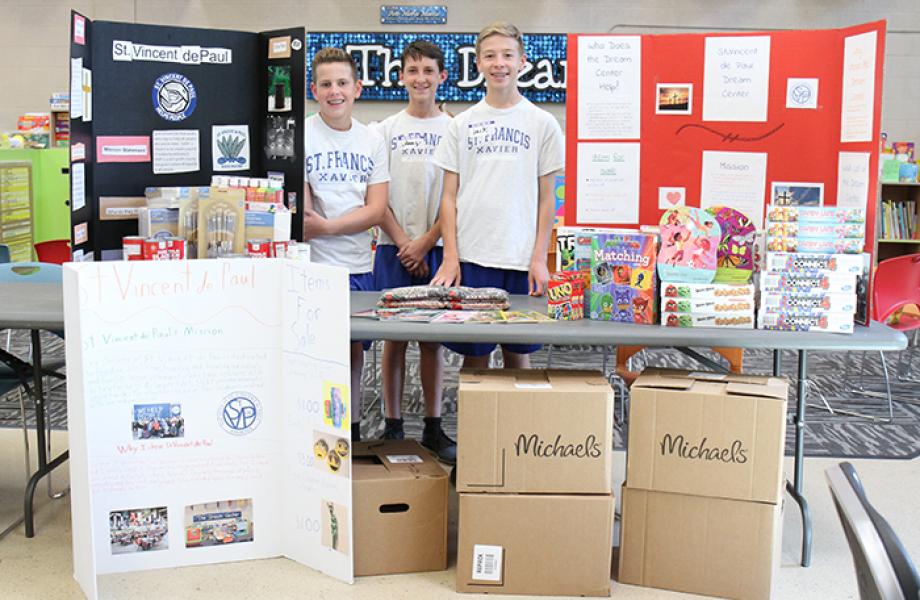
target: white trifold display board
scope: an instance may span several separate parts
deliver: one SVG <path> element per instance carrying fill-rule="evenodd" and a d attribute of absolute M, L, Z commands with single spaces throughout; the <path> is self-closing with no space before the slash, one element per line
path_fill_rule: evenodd
<path fill-rule="evenodd" d="M 284 556 L 350 583 L 353 579 L 349 378 L 349 296 L 346 270 L 291 260 L 221 259 L 217 260 L 77 263 L 64 268 L 65 315 L 72 516 L 75 578 L 89 598 L 98 598 L 98 575 L 121 572 Z"/>

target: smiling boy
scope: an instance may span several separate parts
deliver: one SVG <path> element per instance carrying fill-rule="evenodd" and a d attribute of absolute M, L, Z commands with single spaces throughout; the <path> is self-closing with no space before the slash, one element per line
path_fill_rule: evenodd
<path fill-rule="evenodd" d="M 450 121 L 449 117 L 438 109 L 436 96 L 438 88 L 447 78 L 443 53 L 437 45 L 425 40 L 414 40 L 403 49 L 400 79 L 408 94 L 408 107 L 381 122 L 376 129 L 384 136 L 389 154 L 389 166 L 392 179 L 389 191 L 389 208 L 381 225 L 382 232 L 375 258 L 375 282 L 378 289 L 427 284 L 442 260 L 438 219 L 443 171 L 431 162 L 431 158 Z M 420 343 L 420 376 L 426 409 L 422 443 L 445 462 L 452 463 L 456 461 L 456 444 L 441 429 L 441 391 L 443 376 L 442 352 L 439 343 Z M 407 342 L 385 341 L 382 362 L 383 392 L 386 410 L 384 439 L 400 439 L 404 437 L 401 403 L 404 389 Z"/>
<path fill-rule="evenodd" d="M 311 243 L 311 260 L 317 263 L 346 267 L 349 272 L 350 290 L 371 291 L 375 289 L 372 270 L 371 239 L 370 228 L 380 223 L 387 206 L 388 183 L 387 157 L 383 137 L 352 118 L 353 105 L 362 92 L 354 61 L 340 48 L 323 48 L 313 58 L 311 91 L 319 106 L 319 112 L 305 120 L 304 240 Z M 361 375 L 363 367 L 363 351 L 369 346 L 368 342 L 351 342 L 351 389 L 352 439 L 360 440 Z"/>
<path fill-rule="evenodd" d="M 546 263 L 554 206 L 554 176 L 564 165 L 562 131 L 555 118 L 523 97 L 517 88 L 518 76 L 525 63 L 523 40 L 520 31 L 509 23 L 495 22 L 480 31 L 476 45 L 478 70 L 484 76 L 487 88 L 484 99 L 454 119 L 434 156 L 434 163 L 445 170 L 440 216 L 444 250 L 443 261 L 432 284 L 503 288 L 513 294 L 541 295 L 545 291 L 549 276 Z M 465 355 L 464 367 L 486 368 L 494 344 L 445 344 L 449 348 Z M 529 366 L 529 355 L 541 346 L 502 344 L 505 368 L 525 368 Z"/>

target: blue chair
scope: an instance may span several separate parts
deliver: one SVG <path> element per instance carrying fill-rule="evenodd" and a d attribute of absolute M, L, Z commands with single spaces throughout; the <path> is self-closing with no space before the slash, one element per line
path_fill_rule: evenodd
<path fill-rule="evenodd" d="M 870 504 L 854 467 L 849 462 L 843 462 L 825 471 L 833 500 L 852 554 L 856 572 L 860 598 L 864 600 L 912 600 L 920 598 L 920 575 L 892 527 Z"/>
<path fill-rule="evenodd" d="M 5 244 L 0 244 L 0 264 L 5 263 L 9 263 L 11 260 L 11 256 L 9 247 Z"/>

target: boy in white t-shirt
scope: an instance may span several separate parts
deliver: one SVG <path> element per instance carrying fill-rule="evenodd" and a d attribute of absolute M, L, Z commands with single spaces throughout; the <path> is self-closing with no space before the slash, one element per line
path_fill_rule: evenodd
<path fill-rule="evenodd" d="M 372 264 L 370 227 L 380 223 L 386 210 L 389 178 L 385 143 L 380 135 L 352 118 L 353 102 L 360 96 L 361 87 L 354 62 L 341 48 L 323 48 L 313 58 L 311 91 L 319 106 L 319 112 L 305 120 L 304 240 L 311 243 L 311 260 L 317 263 L 348 267 L 351 290 L 375 291 Z M 364 353 L 370 342 L 351 342 L 351 436 L 353 440 L 360 440 L 361 377 Z"/>
<path fill-rule="evenodd" d="M 436 100 L 437 87 L 447 79 L 443 53 L 437 45 L 425 40 L 414 40 L 403 49 L 400 78 L 408 94 L 408 106 L 375 126 L 387 144 L 391 182 L 389 189 L 389 210 L 385 213 L 374 265 L 375 283 L 378 289 L 427 284 L 440 265 L 442 256 L 438 219 L 443 171 L 431 162 L 431 158 L 450 121 L 449 116 L 439 110 Z M 420 342 L 420 375 L 426 408 L 422 444 L 437 454 L 445 463 L 456 462 L 456 444 L 441 429 L 441 391 L 443 376 L 443 362 L 440 344 Z M 385 341 L 382 362 L 383 393 L 386 408 L 384 439 L 400 439 L 404 437 L 401 403 L 404 387 L 407 342 Z"/>
<path fill-rule="evenodd" d="M 445 170 L 440 218 L 444 249 L 443 261 L 432 284 L 500 287 L 514 294 L 543 295 L 550 277 L 546 263 L 554 206 L 554 176 L 564 165 L 562 131 L 555 118 L 523 97 L 517 87 L 518 74 L 526 62 L 521 32 L 510 23 L 496 22 L 480 31 L 476 46 L 478 71 L 484 75 L 487 89 L 484 99 L 453 119 L 434 156 L 434 162 Z M 495 344 L 444 344 L 449 348 L 465 355 L 464 367 L 485 368 Z M 502 344 L 505 368 L 529 368 L 529 354 L 539 349 L 539 345 Z"/>

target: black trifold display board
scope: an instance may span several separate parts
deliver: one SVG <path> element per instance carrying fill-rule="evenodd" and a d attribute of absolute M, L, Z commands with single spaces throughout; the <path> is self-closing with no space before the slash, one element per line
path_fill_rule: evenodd
<path fill-rule="evenodd" d="M 123 236 L 138 235 L 137 219 L 111 218 L 100 211 L 100 198 L 142 197 L 146 187 L 187 186 L 208 186 L 213 175 L 265 178 L 268 171 L 284 173 L 285 200 L 296 204 L 297 216 L 302 214 L 305 81 L 305 31 L 303 27 L 257 33 L 97 21 L 93 22 L 74 12 L 71 18 L 71 58 L 82 58 L 82 67 L 91 71 L 91 120 L 72 119 L 71 162 L 85 162 L 85 206 L 72 212 L 72 241 L 74 251 L 82 250 L 86 259 L 120 258 Z M 198 130 L 198 171 L 154 174 L 154 132 Z M 249 127 L 249 158 L 244 169 L 228 171 L 212 169 L 212 128 L 216 126 Z M 97 156 L 97 140 L 115 147 L 115 156 Z M 150 145 L 147 156 L 137 156 L 137 142 L 144 137 Z M 302 237 L 302 219 L 293 218 L 292 235 L 296 240 Z M 85 158 L 74 154 L 73 144 L 84 144 Z M 76 23 L 80 18 L 86 21 L 80 38 Z M 132 151 L 117 147 L 121 141 Z M 85 223 L 85 239 L 79 227 Z M 177 101 L 170 105 L 168 93 Z"/>

